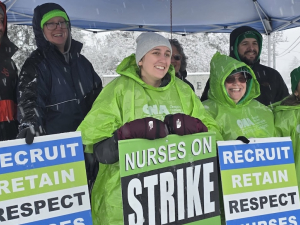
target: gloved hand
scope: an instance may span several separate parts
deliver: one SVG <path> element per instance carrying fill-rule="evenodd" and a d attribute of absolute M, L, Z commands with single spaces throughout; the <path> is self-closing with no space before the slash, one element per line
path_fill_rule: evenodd
<path fill-rule="evenodd" d="M 236 140 L 238 140 L 242 141 L 242 142 L 247 144 L 250 143 L 250 140 L 244 136 L 239 136 L 239 138 L 238 136 Z"/>
<path fill-rule="evenodd" d="M 173 114 L 166 115 L 164 121 L 167 126 L 169 130 L 169 133 L 173 134 L 182 135 L 180 136 L 185 135 L 197 133 L 206 132 L 208 131 L 207 127 L 202 123 L 202 121 L 196 118 L 180 113 L 179 113 L 172 115 Z"/>
<path fill-rule="evenodd" d="M 25 140 L 27 144 L 32 144 L 35 136 L 36 136 L 35 133 L 34 128 L 32 125 L 31 127 L 27 127 L 21 130 L 17 136 L 16 138 L 18 139 L 25 138 Z"/>
<path fill-rule="evenodd" d="M 152 140 L 166 137 L 168 134 L 168 130 L 165 124 L 161 121 L 157 119 L 150 117 L 146 117 L 148 118 L 137 119 L 130 122 L 126 123 L 115 132 L 116 137 L 117 136 L 118 140 L 122 140 L 129 139 L 140 138 Z"/>

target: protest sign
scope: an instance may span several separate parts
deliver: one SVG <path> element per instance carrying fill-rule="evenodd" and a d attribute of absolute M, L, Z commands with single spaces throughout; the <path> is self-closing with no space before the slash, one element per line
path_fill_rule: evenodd
<path fill-rule="evenodd" d="M 220 224 L 219 209 L 219 194 L 215 134 L 210 132 L 183 136 L 170 135 L 162 139 L 152 140 L 137 139 L 131 140 L 119 141 L 119 156 L 123 206 L 124 224 L 128 225 L 139 224 L 183 224 L 216 225 Z"/>
<path fill-rule="evenodd" d="M 218 147 L 222 184 L 224 199 L 224 206 L 227 225 L 287 225 L 300 224 L 300 210 L 299 197 L 293 153 L 292 143 L 290 138 L 260 138 L 251 140 L 249 144 L 245 144 L 240 141 L 218 141 Z"/>
<path fill-rule="evenodd" d="M 0 142 L 0 224 L 11 225 L 21 224 L 24 225 L 68 225 L 77 225 L 92 224 L 89 196 L 81 137 L 81 132 L 67 133 L 35 137 L 33 144 L 27 145 L 23 139 Z"/>

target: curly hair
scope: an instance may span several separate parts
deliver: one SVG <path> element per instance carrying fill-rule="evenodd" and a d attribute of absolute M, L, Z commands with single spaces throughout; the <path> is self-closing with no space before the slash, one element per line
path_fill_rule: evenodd
<path fill-rule="evenodd" d="M 169 39 L 170 44 L 175 47 L 181 56 L 182 57 L 181 62 L 181 64 L 180 71 L 185 71 L 186 69 L 187 63 L 187 59 L 188 59 L 186 55 L 184 53 L 182 46 L 177 39 Z"/>

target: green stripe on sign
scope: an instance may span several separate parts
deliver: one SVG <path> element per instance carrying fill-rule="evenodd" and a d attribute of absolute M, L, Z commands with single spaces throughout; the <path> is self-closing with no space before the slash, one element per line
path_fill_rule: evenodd
<path fill-rule="evenodd" d="M 221 223 L 220 216 L 215 216 L 217 217 L 214 217 L 202 220 L 189 223 L 185 224 L 186 225 L 220 225 Z"/>
<path fill-rule="evenodd" d="M 85 166 L 83 161 L 53 166 L 36 169 L 28 170 L 0 175 L 0 197 L 1 201 L 23 197 L 33 195 L 75 187 L 85 185 L 87 184 Z"/>
<path fill-rule="evenodd" d="M 224 195 L 234 194 L 248 192 L 280 188 L 293 186 L 297 186 L 296 173 L 294 164 L 285 164 L 281 165 L 270 166 L 249 168 L 231 170 L 221 171 L 222 182 L 223 192 Z"/>
<path fill-rule="evenodd" d="M 152 140 L 138 139 L 119 141 L 119 153 L 120 173 L 122 177 L 154 170 L 181 164 L 209 158 L 216 157 L 216 148 L 215 133 L 207 132 L 190 135 L 179 136 L 177 135 L 169 135 L 165 138 Z"/>

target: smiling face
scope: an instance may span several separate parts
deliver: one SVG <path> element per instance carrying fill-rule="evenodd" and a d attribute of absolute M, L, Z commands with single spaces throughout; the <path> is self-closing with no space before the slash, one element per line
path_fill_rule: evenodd
<path fill-rule="evenodd" d="M 228 94 L 231 99 L 236 103 L 238 103 L 244 95 L 246 91 L 246 80 L 243 74 L 241 73 L 237 73 L 227 77 L 225 81 L 225 87 Z M 233 79 L 234 77 L 234 81 Z"/>
<path fill-rule="evenodd" d="M 44 24 L 43 31 L 45 36 L 47 40 L 56 46 L 59 50 L 59 51 L 63 53 L 64 51 L 64 47 L 68 37 L 69 29 L 67 25 L 67 28 L 61 28 L 60 24 L 56 26 L 56 29 L 52 30 L 50 30 L 48 29 L 46 24 L 57 23 L 61 22 L 65 22 L 65 19 L 62 17 L 53 17 Z"/>
<path fill-rule="evenodd" d="M 253 65 L 256 61 L 258 56 L 259 50 L 259 46 L 257 40 L 254 38 L 244 38 L 238 46 L 238 52 L 240 59 L 244 62 L 249 65 Z"/>
<path fill-rule="evenodd" d="M 171 61 L 171 52 L 169 48 L 164 46 L 157 46 L 152 49 L 144 55 L 144 56 L 138 64 L 140 66 L 141 70 L 141 79 L 146 83 L 150 85 L 155 87 L 159 87 L 161 83 L 161 79 L 165 76 L 169 68 Z"/>

